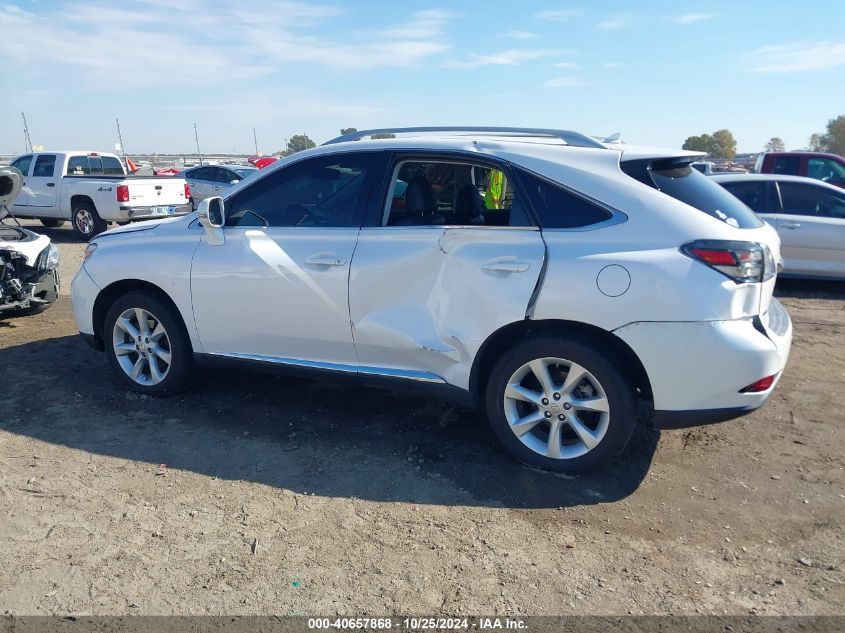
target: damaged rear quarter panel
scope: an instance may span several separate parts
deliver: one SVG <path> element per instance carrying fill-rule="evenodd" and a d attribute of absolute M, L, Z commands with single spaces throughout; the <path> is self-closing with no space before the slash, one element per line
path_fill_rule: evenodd
<path fill-rule="evenodd" d="M 506 227 L 379 227 L 361 230 L 350 273 L 350 311 L 357 353 L 361 366 L 430 372 L 459 387 L 467 388 L 473 359 L 482 343 L 496 330 L 512 322 L 523 320 L 542 267 L 545 249 L 540 232 L 534 229 L 517 229 Z M 523 264 L 523 272 L 499 272 L 489 270 L 489 265 Z"/>

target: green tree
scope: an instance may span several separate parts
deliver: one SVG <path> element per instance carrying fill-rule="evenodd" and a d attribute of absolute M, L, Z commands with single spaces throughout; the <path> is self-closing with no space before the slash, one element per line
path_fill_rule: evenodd
<path fill-rule="evenodd" d="M 821 144 L 823 151 L 845 156 L 845 115 L 842 115 L 830 120 L 827 125 L 826 132 L 821 138 Z"/>
<path fill-rule="evenodd" d="M 736 155 L 736 147 L 737 143 L 734 137 L 730 131 L 726 129 L 716 131 L 712 135 L 712 142 L 710 154 L 716 157 L 730 159 Z"/>
<path fill-rule="evenodd" d="M 712 146 L 712 137 L 708 134 L 703 134 L 698 136 L 692 136 L 687 138 L 682 145 L 682 149 L 691 151 L 704 152 L 709 154 Z"/>
<path fill-rule="evenodd" d="M 376 133 L 371 136 L 372 139 L 387 139 L 396 138 L 396 135 L 392 133 Z"/>
<path fill-rule="evenodd" d="M 818 133 L 813 133 L 809 138 L 807 150 L 814 152 L 823 152 L 822 135 Z"/>
<path fill-rule="evenodd" d="M 783 141 L 780 137 L 773 137 L 765 144 L 765 151 L 770 152 L 781 152 L 785 151 L 785 145 Z"/>
<path fill-rule="evenodd" d="M 316 145 L 306 134 L 300 134 L 298 135 L 293 135 L 288 142 L 288 152 L 293 153 L 316 147 Z"/>
<path fill-rule="evenodd" d="M 357 128 L 353 127 L 348 127 L 350 128 L 341 128 L 340 131 L 341 136 L 342 136 L 354 133 L 358 131 Z"/>

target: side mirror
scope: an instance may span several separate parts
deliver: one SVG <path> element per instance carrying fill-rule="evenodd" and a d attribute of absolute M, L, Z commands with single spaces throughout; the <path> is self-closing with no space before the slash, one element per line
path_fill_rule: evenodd
<path fill-rule="evenodd" d="M 198 218 L 204 227 L 222 228 L 225 223 L 225 211 L 222 197 L 210 197 L 202 200 L 198 206 Z"/>
<path fill-rule="evenodd" d="M 224 233 L 222 228 L 225 224 L 225 211 L 223 199 L 219 197 L 211 197 L 202 200 L 198 207 L 198 218 L 201 224 L 206 230 L 209 245 L 222 245 L 224 242 Z"/>
<path fill-rule="evenodd" d="M 241 181 L 238 179 L 234 179 L 230 181 L 230 184 L 234 185 L 239 183 Z"/>

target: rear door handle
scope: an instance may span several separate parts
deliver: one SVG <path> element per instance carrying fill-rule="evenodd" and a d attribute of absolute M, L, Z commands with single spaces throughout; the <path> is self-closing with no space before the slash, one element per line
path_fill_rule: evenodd
<path fill-rule="evenodd" d="M 781 222 L 781 226 L 784 228 L 794 229 L 799 228 L 801 228 L 801 224 L 797 222 Z"/>
<path fill-rule="evenodd" d="M 55 183 L 53 182 L 49 182 L 45 184 L 47 185 L 45 186 L 50 187 L 55 187 Z"/>
<path fill-rule="evenodd" d="M 347 259 L 338 257 L 335 253 L 320 253 L 308 257 L 305 261 L 306 264 L 314 266 L 344 266 Z"/>
<path fill-rule="evenodd" d="M 526 262 L 510 261 L 501 261 L 483 265 L 482 269 L 487 272 L 515 273 L 528 271 L 530 267 L 530 263 Z"/>

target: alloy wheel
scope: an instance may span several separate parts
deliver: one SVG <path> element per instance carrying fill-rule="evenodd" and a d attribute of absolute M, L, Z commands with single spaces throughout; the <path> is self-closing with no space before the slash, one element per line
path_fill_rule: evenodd
<path fill-rule="evenodd" d="M 539 455 L 555 459 L 571 459 L 582 456 L 597 447 L 606 434 L 610 419 L 610 407 L 605 390 L 594 375 L 578 364 L 562 358 L 538 358 L 523 365 L 514 372 L 506 385 L 504 395 L 504 411 L 510 429 L 524 445 Z"/>
<path fill-rule="evenodd" d="M 162 323 L 150 312 L 141 308 L 129 308 L 121 313 L 115 322 L 113 330 L 113 348 L 118 364 L 134 383 L 144 386 L 157 385 L 165 379 L 171 369 L 172 351 L 169 337 Z"/>

